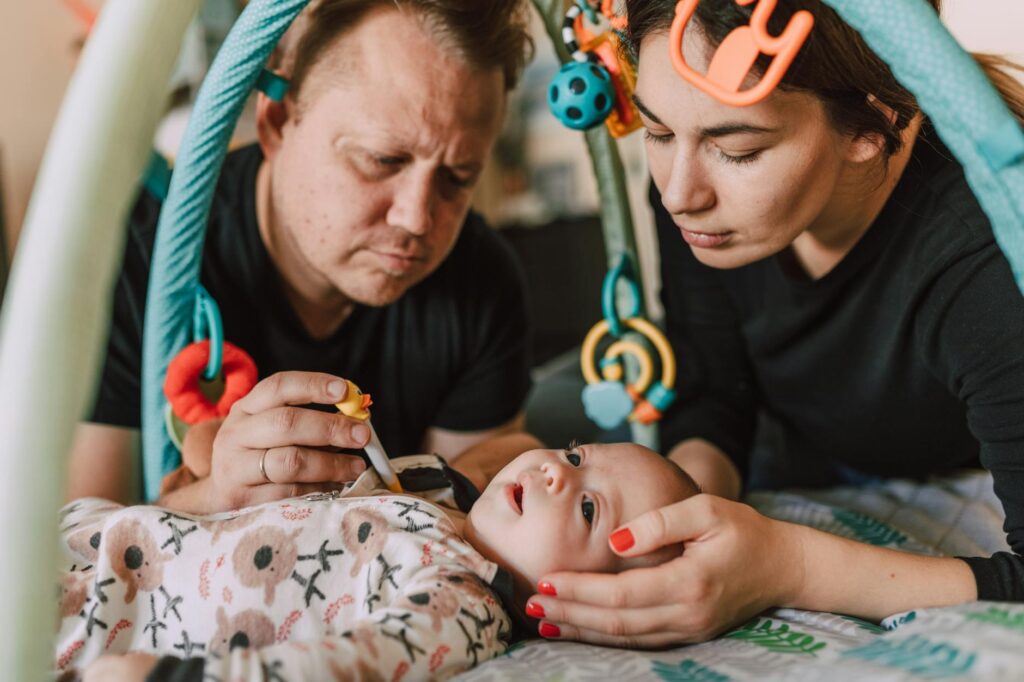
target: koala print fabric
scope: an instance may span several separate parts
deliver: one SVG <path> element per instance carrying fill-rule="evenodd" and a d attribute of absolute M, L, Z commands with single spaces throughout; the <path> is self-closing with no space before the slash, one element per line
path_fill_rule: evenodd
<path fill-rule="evenodd" d="M 458 536 L 454 524 L 442 508 L 421 498 L 389 493 L 371 469 L 344 492 L 296 498 L 224 514 L 199 517 L 152 507 L 123 507 L 91 498 L 70 503 L 62 512 L 62 548 L 66 564 L 60 582 L 60 628 L 56 654 L 59 671 L 83 667 L 102 654 L 141 651 L 193 659 L 175 673 L 173 661 L 159 668 L 176 679 L 216 680 L 315 680 L 448 678 L 504 651 L 512 625 L 490 584 L 503 582 L 503 573 Z M 414 466 L 437 472 L 443 465 L 434 457 L 403 458 L 400 472 Z"/>

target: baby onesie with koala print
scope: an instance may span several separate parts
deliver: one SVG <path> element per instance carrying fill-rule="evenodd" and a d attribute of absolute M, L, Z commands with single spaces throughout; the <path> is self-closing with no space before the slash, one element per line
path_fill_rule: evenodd
<path fill-rule="evenodd" d="M 196 516 L 148 506 L 125 507 L 94 498 L 75 501 L 62 509 L 61 545 L 64 557 L 56 663 L 57 670 L 82 669 L 101 655 L 138 651 L 165 655 L 148 680 L 275 680 L 420 679 L 449 677 L 505 651 L 512 626 L 500 599 L 511 596 L 511 577 L 458 536 L 454 525 L 439 504 L 455 508 L 460 494 L 452 473 L 438 457 L 426 455 L 393 460 L 404 487 L 432 500 L 390 493 L 371 468 L 341 493 L 309 495 L 223 514 Z"/>

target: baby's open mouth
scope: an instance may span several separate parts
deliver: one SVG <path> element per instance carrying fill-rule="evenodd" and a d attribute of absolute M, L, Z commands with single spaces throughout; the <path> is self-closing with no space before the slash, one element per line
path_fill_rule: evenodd
<path fill-rule="evenodd" d="M 507 496 L 510 505 L 517 514 L 522 514 L 522 505 L 523 487 L 519 484 L 513 484 L 506 489 Z"/>

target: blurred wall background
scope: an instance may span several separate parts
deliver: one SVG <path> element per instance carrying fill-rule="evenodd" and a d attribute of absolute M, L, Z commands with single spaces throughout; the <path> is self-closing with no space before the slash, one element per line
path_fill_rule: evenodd
<path fill-rule="evenodd" d="M 0 206 L 8 244 L 13 246 L 21 226 L 35 177 L 65 87 L 73 70 L 78 45 L 84 36 L 84 24 L 68 7 L 65 0 L 5 0 L 0 3 L 0 91 L 4 100 L 0 108 Z M 526 148 L 517 152 L 527 156 L 527 162 L 548 166 L 541 178 L 543 193 L 563 192 L 569 196 L 558 207 L 580 214 L 594 210 L 594 189 L 580 136 L 557 130 L 553 120 L 535 136 L 527 136 Z M 955 35 L 971 50 L 1007 54 L 1024 60 L 1024 0 L 946 0 L 945 16 Z M 478 204 L 496 222 L 546 221 L 554 217 L 537 196 L 520 197 L 518 205 L 503 206 L 502 197 L 509 193 L 495 173 L 490 175 L 492 181 L 481 188 Z M 636 135 L 624 145 L 623 153 L 637 189 L 633 195 L 642 200 L 645 181 L 642 150 Z M 216 28 L 223 19 L 223 4 L 234 0 L 212 0 L 204 18 Z M 651 240 L 640 234 L 645 269 L 651 271 Z M 79 0 L 97 11 L 102 7 L 104 0 Z M 545 34 L 538 35 L 540 50 L 550 49 Z M 555 145 L 549 144 L 554 138 L 561 141 Z M 543 88 L 543 77 L 536 80 Z"/>

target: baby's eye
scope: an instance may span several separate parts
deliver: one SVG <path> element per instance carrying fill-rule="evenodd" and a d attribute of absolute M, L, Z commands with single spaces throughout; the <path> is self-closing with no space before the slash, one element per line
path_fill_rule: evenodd
<path fill-rule="evenodd" d="M 580 455 L 576 453 L 569 450 L 565 450 L 565 455 L 568 462 L 575 467 L 577 467 L 580 465 L 581 459 Z"/>
<path fill-rule="evenodd" d="M 589 498 L 584 495 L 581 505 L 583 516 L 588 525 L 591 525 L 593 521 L 595 512 L 595 503 Z"/>

